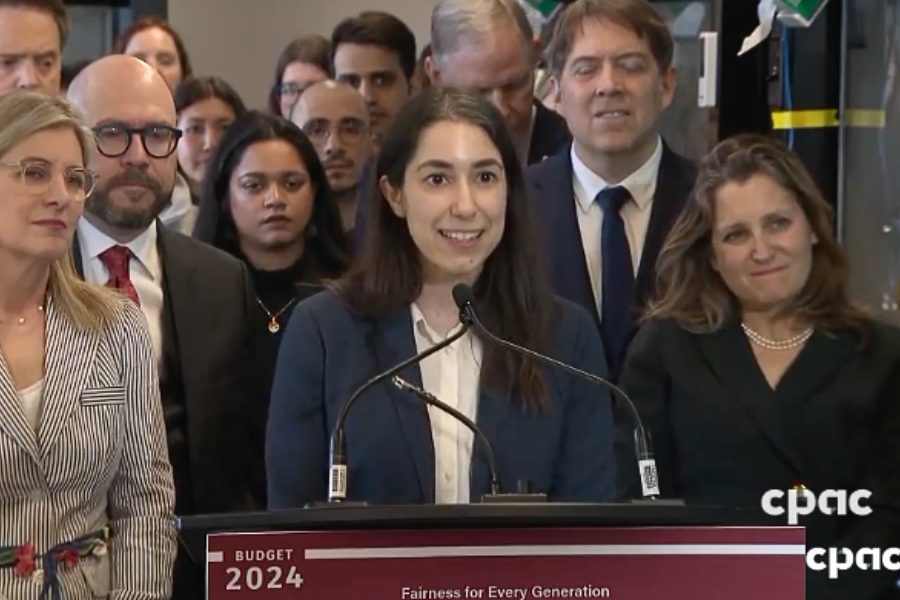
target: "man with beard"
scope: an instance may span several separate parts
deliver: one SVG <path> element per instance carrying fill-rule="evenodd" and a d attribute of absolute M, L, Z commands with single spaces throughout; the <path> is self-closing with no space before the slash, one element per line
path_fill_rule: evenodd
<path fill-rule="evenodd" d="M 146 316 L 160 368 L 160 382 L 176 490 L 177 515 L 248 510 L 248 482 L 239 476 L 241 453 L 232 446 L 239 419 L 242 403 L 256 400 L 251 377 L 243 365 L 242 354 L 252 347 L 251 313 L 254 299 L 249 274 L 242 263 L 222 252 L 163 226 L 157 219 L 172 195 L 176 173 L 175 149 L 182 132 L 175 128 L 176 114 L 171 92 L 157 71 L 140 60 L 123 55 L 111 55 L 91 64 L 73 80 L 67 96 L 84 114 L 97 139 L 98 153 L 94 166 L 100 176 L 97 188 L 86 204 L 84 217 L 79 224 L 74 251 L 76 266 L 87 280 L 119 289 L 139 305 Z M 198 579 L 181 556 L 175 574 L 175 600 L 202 598 L 202 576 Z"/>
<path fill-rule="evenodd" d="M 313 144 L 324 167 L 333 193 L 333 199 L 339 207 L 345 231 L 352 231 L 356 215 L 360 191 L 362 169 L 371 158 L 372 150 L 369 115 L 364 98 L 351 86 L 330 80 L 311 85 L 298 100 L 291 114 L 291 120 L 304 131 Z"/>

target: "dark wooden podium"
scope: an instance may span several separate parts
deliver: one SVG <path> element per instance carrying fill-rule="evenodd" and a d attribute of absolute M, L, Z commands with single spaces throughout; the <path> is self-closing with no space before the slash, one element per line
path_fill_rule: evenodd
<path fill-rule="evenodd" d="M 197 562 L 206 564 L 208 599 L 213 600 L 541 600 L 612 598 L 620 600 L 805 600 L 805 539 L 803 527 L 781 527 L 761 513 L 732 509 L 656 504 L 543 504 L 486 504 L 423 506 L 338 506 L 275 512 L 185 517 L 179 523 L 183 543 Z"/>

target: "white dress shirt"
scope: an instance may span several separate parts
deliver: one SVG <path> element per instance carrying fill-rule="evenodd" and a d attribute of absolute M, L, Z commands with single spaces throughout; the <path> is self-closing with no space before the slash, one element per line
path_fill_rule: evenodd
<path fill-rule="evenodd" d="M 573 187 L 575 194 L 576 210 L 586 260 L 598 310 L 598 314 L 602 314 L 602 271 L 601 236 L 603 221 L 603 211 L 595 199 L 602 190 L 608 187 L 624 187 L 631 194 L 631 201 L 625 203 L 620 212 L 629 242 L 634 270 L 637 274 L 651 215 L 653 199 L 656 189 L 659 168 L 662 156 L 662 141 L 658 139 L 657 147 L 648 161 L 618 184 L 609 184 L 588 168 L 578 156 L 573 143 L 571 151 L 573 170 Z"/>
<path fill-rule="evenodd" d="M 420 364 L 423 388 L 443 402 L 453 407 L 474 421 L 476 417 L 479 392 L 479 380 L 482 357 L 481 344 L 473 334 L 467 334 L 443 350 L 423 360 Z M 471 431 L 450 415 L 430 406 L 428 410 L 435 453 L 435 500 L 437 504 L 470 503 L 470 478 L 473 438 Z M 412 303 L 411 312 L 417 353 L 421 352 L 435 345 L 458 331 L 460 325 L 443 336 L 438 335 L 427 323 L 420 309 Z"/>
<path fill-rule="evenodd" d="M 161 364 L 162 350 L 162 330 L 163 284 L 161 263 L 157 245 L 157 225 L 155 221 L 147 230 L 127 244 L 120 244 L 99 230 L 83 217 L 78 224 L 77 231 L 82 258 L 85 281 L 105 286 L 109 279 L 109 273 L 100 257 L 103 252 L 116 245 L 125 245 L 133 255 L 129 265 L 129 274 L 132 284 L 136 290 L 141 304 L 140 308 L 146 317 L 157 362 Z"/>
<path fill-rule="evenodd" d="M 18 391 L 22 405 L 22 408 L 27 420 L 36 432 L 39 432 L 43 402 L 44 378 L 26 388 Z"/>

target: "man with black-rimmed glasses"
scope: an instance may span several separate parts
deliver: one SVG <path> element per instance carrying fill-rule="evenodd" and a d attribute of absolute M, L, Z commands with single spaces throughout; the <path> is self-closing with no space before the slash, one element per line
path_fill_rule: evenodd
<path fill-rule="evenodd" d="M 252 351 L 255 303 L 249 273 L 239 260 L 160 224 L 158 218 L 172 194 L 177 169 L 175 151 L 182 133 L 175 127 L 176 113 L 170 90 L 155 70 L 136 58 L 115 54 L 90 64 L 72 83 L 67 94 L 86 117 L 97 138 L 98 152 L 94 166 L 100 178 L 78 227 L 74 256 L 77 268 L 88 281 L 116 288 L 139 305 L 147 318 L 160 367 L 160 382 L 176 488 L 176 513 L 182 515 L 250 509 L 248 480 L 240 464 L 241 414 L 245 403 L 259 403 L 258 392 L 243 360 L 244 353 Z M 202 578 L 195 579 L 183 560 L 176 567 L 175 600 L 203 597 Z"/>

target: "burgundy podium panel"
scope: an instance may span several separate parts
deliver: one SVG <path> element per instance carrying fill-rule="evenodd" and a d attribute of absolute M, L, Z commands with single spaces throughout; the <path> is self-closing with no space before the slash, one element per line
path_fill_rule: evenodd
<path fill-rule="evenodd" d="M 563 599 L 674 600 L 805 600 L 805 536 L 802 528 L 703 527 L 655 528 L 393 530 L 216 534 L 208 536 L 207 581 L 209 600 L 558 600 Z"/>

